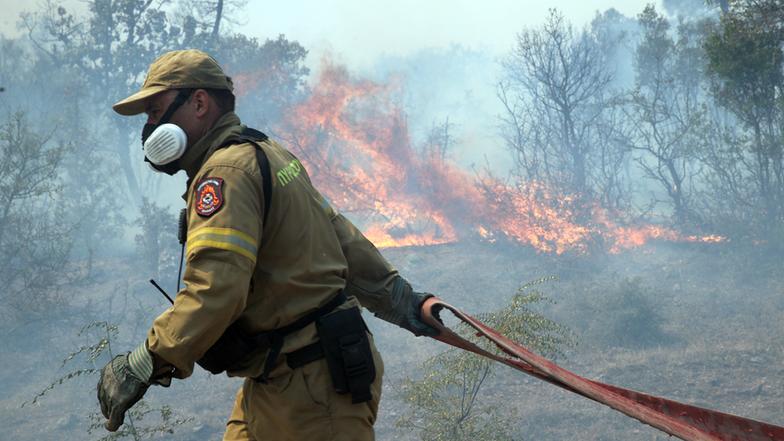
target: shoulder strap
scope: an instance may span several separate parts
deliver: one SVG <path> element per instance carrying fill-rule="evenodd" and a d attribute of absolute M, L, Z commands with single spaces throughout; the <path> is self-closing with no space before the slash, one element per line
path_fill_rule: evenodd
<path fill-rule="evenodd" d="M 265 153 L 260 146 L 259 146 L 254 142 L 257 148 L 256 153 L 257 160 L 262 174 L 263 182 L 264 211 L 263 218 L 263 225 L 266 225 L 266 221 L 270 210 L 272 185 L 271 180 L 271 171 L 268 159 Z"/>
<path fill-rule="evenodd" d="M 263 225 L 265 225 L 270 211 L 272 186 L 271 177 L 271 171 L 269 161 L 264 151 L 258 143 L 263 142 L 268 139 L 267 135 L 262 132 L 252 128 L 245 127 L 239 135 L 233 136 L 227 139 L 219 148 L 228 147 L 232 145 L 244 143 L 252 143 L 256 148 L 256 156 L 262 176 L 264 204 Z"/>

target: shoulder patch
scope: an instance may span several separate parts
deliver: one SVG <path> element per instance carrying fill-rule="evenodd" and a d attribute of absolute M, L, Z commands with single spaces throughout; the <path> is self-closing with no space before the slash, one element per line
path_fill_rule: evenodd
<path fill-rule="evenodd" d="M 195 198 L 194 200 L 196 212 L 201 216 L 208 217 L 214 214 L 222 207 L 224 200 L 222 192 L 223 179 L 215 177 L 204 177 L 196 183 L 195 192 Z"/>

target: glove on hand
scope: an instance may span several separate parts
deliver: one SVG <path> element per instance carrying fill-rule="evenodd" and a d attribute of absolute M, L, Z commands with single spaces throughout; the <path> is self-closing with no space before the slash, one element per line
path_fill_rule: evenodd
<path fill-rule="evenodd" d="M 98 398 L 102 413 L 108 420 L 105 424 L 105 428 L 112 432 L 117 431 L 124 421 L 125 413 L 137 402 L 142 398 L 149 387 L 149 381 L 152 371 L 152 358 L 146 348 L 146 344 L 142 345 L 131 353 L 115 356 L 102 370 L 97 389 Z"/>
<path fill-rule="evenodd" d="M 439 331 L 422 321 L 421 314 L 421 307 L 425 300 L 435 295 L 434 294 L 414 292 L 410 284 L 399 275 L 395 280 L 389 303 L 387 309 L 375 312 L 375 316 L 381 319 L 399 326 L 410 331 L 416 336 L 435 336 L 439 334 Z"/>

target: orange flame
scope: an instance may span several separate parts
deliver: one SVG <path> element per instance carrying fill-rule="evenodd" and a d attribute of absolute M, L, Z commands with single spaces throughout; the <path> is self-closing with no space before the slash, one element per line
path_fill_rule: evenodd
<path fill-rule="evenodd" d="M 380 247 L 444 244 L 471 237 L 492 241 L 502 237 L 531 246 L 540 251 L 560 254 L 569 251 L 584 252 L 598 236 L 611 252 L 641 246 L 653 238 L 672 241 L 716 242 L 724 240 L 719 236 L 684 237 L 673 230 L 653 225 L 634 227 L 617 225 L 605 210 L 594 208 L 590 225 L 579 223 L 574 211 L 575 198 L 569 195 L 556 194 L 537 181 L 513 187 L 492 177 L 474 177 L 433 152 L 416 150 L 412 147 L 404 114 L 394 103 L 397 86 L 352 78 L 345 68 L 325 63 L 317 83 L 308 99 L 293 109 L 283 126 L 284 139 L 307 167 L 316 186 L 341 211 L 361 216 L 366 222 L 363 229 L 368 238 Z"/>

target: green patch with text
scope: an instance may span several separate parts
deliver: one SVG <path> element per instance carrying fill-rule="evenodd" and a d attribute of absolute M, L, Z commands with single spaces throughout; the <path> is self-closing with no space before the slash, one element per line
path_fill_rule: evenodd
<path fill-rule="evenodd" d="M 276 176 L 281 186 L 285 186 L 298 176 L 299 176 L 303 168 L 300 162 L 296 158 L 283 168 L 276 172 Z"/>

